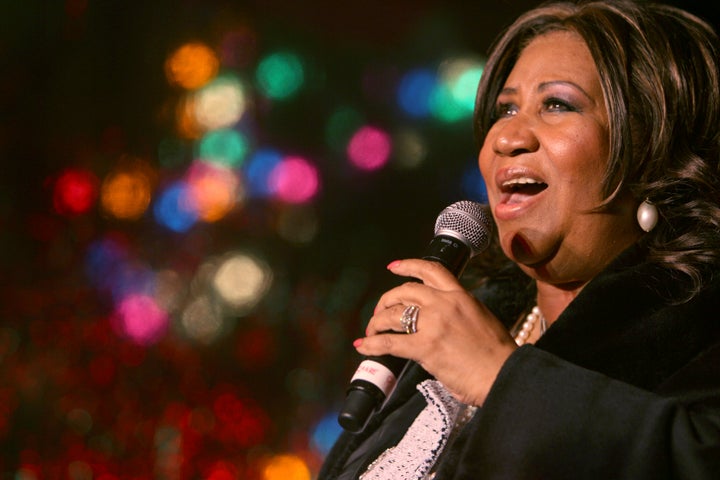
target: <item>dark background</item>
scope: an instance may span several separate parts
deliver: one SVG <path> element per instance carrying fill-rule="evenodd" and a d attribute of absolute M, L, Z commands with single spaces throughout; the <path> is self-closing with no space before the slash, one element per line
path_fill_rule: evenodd
<path fill-rule="evenodd" d="M 462 184 L 477 155 L 468 119 L 449 123 L 405 116 L 394 102 L 394 83 L 363 87 L 362 76 L 373 69 L 400 74 L 412 68 L 434 66 L 455 55 L 483 55 L 501 28 L 536 2 L 394 1 L 330 2 L 183 0 L 176 1 L 2 0 L 0 14 L 0 478 L 311 478 L 338 430 L 333 417 L 357 362 L 350 342 L 360 334 L 378 293 L 395 282 L 383 269 L 392 259 L 419 254 L 430 239 L 434 220 L 444 205 L 476 194 Z M 181 93 L 167 81 L 163 66 L 169 55 L 182 44 L 196 40 L 216 49 L 225 34 L 241 27 L 254 31 L 253 55 L 241 66 L 225 67 L 250 75 L 263 57 L 278 48 L 293 49 L 314 65 L 315 82 L 291 99 L 280 102 L 258 98 L 253 113 L 255 142 L 316 159 L 323 183 L 320 193 L 306 206 L 317 221 L 317 232 L 309 242 L 290 242 L 277 232 L 278 219 L 291 208 L 274 200 L 252 199 L 219 221 L 178 233 L 161 228 L 149 212 L 135 221 L 117 221 L 105 215 L 97 205 L 80 214 L 67 215 L 53 207 L 57 178 L 66 168 L 83 168 L 102 180 L 124 156 L 141 157 L 155 170 L 157 191 L 183 171 L 158 165 L 159 146 L 175 135 L 172 107 Z M 102 238 L 121 238 L 135 261 L 156 271 L 172 268 L 185 273 L 188 292 L 206 261 L 241 247 L 259 253 L 273 270 L 273 283 L 264 299 L 251 311 L 227 320 L 226 332 L 210 344 L 194 342 L 172 330 L 151 345 L 137 345 L 116 334 L 111 325 L 113 301 L 86 269 L 88 250 Z M 348 167 L 343 155 L 327 146 L 324 131 L 328 116 L 340 105 L 352 105 L 370 123 L 389 129 L 413 128 L 427 147 L 424 161 L 416 168 L 401 168 L 392 160 L 381 170 L 363 173 Z M 675 2 L 717 24 L 718 16 L 709 2 Z M 286 465 L 282 475 L 265 468 L 269 465 Z"/>

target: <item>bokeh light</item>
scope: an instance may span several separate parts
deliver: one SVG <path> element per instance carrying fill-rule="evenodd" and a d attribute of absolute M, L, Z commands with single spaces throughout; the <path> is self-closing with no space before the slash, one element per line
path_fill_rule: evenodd
<path fill-rule="evenodd" d="M 180 321 L 183 333 L 188 337 L 203 344 L 209 344 L 213 342 L 223 334 L 227 327 L 224 317 L 217 303 L 212 300 L 208 295 L 199 295 L 189 302 L 182 312 Z"/>
<path fill-rule="evenodd" d="M 192 95 L 184 95 L 178 102 L 175 109 L 175 122 L 178 135 L 185 139 L 195 140 L 199 139 L 206 130 L 200 123 L 197 117 L 197 113 L 196 104 L 197 106 L 196 96 Z"/>
<path fill-rule="evenodd" d="M 233 392 L 223 392 L 218 395 L 213 403 L 213 411 L 217 421 L 218 436 L 224 441 L 239 448 L 251 447 L 262 442 L 268 433 L 268 429 L 270 421 L 265 412 L 256 402 L 249 398 L 242 398 Z"/>
<path fill-rule="evenodd" d="M 309 244 L 315 239 L 319 231 L 320 223 L 316 211 L 311 205 L 304 204 L 302 205 L 292 205 L 282 210 L 278 217 L 276 230 L 283 239 L 294 244 Z"/>
<path fill-rule="evenodd" d="M 202 138 L 199 143 L 199 154 L 200 158 L 206 161 L 217 163 L 227 167 L 234 168 L 240 167 L 244 161 L 250 149 L 249 142 L 246 136 L 240 132 L 232 129 L 218 129 L 207 132 Z"/>
<path fill-rule="evenodd" d="M 376 170 L 384 166 L 388 162 L 392 147 L 390 136 L 381 129 L 371 126 L 364 126 L 355 133 L 350 140 L 347 150 L 347 154 L 352 164 L 360 169 L 369 171 Z"/>
<path fill-rule="evenodd" d="M 343 430 L 338 423 L 337 418 L 337 412 L 331 412 L 323 417 L 314 427 L 311 434 L 312 445 L 324 456 L 328 453 L 335 442 Z"/>
<path fill-rule="evenodd" d="M 279 51 L 271 54 L 262 59 L 257 67 L 256 78 L 259 90 L 267 97 L 278 100 L 286 99 L 294 95 L 300 90 L 304 83 L 305 77 L 303 62 L 297 54 L 285 51 Z"/>
<path fill-rule="evenodd" d="M 113 325 L 119 334 L 139 345 L 150 345 L 159 341 L 168 329 L 169 321 L 167 313 L 159 307 L 152 297 L 140 294 L 128 295 L 118 304 L 112 318 Z"/>
<path fill-rule="evenodd" d="M 283 158 L 279 164 L 277 164 L 270 174 L 268 181 L 271 190 L 276 197 L 283 201 L 290 203 L 303 203 L 308 201 L 317 195 L 320 187 L 320 180 L 319 173 L 316 167 L 306 159 L 296 156 L 288 156 Z"/>
<path fill-rule="evenodd" d="M 354 133 L 358 131 L 363 125 L 364 119 L 358 110 L 350 107 L 339 107 L 329 117 L 325 129 L 326 144 L 334 151 L 340 153 L 346 153 L 347 146 Z"/>
<path fill-rule="evenodd" d="M 191 193 L 191 189 L 187 183 L 183 181 L 177 181 L 168 186 L 160 194 L 153 208 L 154 215 L 159 224 L 164 226 L 171 230 L 179 233 L 188 231 L 198 220 L 197 207 L 193 204 L 194 198 Z"/>
<path fill-rule="evenodd" d="M 283 158 L 280 152 L 271 148 L 262 148 L 255 151 L 249 159 L 244 169 L 249 196 L 262 198 L 272 196 L 274 192 L 270 182 L 272 174 L 282 161 Z"/>
<path fill-rule="evenodd" d="M 428 155 L 427 143 L 423 136 L 414 129 L 405 128 L 393 134 L 393 157 L 396 165 L 402 168 L 409 169 L 418 168 L 426 159 Z"/>
<path fill-rule="evenodd" d="M 114 284 L 114 280 L 119 274 L 121 270 L 131 258 L 127 245 L 119 239 L 109 235 L 93 242 L 88 246 L 85 256 L 85 271 L 93 286 L 99 290 L 108 293 L 112 292 Z"/>
<path fill-rule="evenodd" d="M 54 185 L 53 200 L 55 211 L 60 214 L 72 216 L 77 215 L 84 214 L 90 211 L 93 207 L 98 195 L 98 179 L 93 173 L 87 170 L 78 168 L 70 168 L 62 172 L 58 177 Z"/>
<path fill-rule="evenodd" d="M 236 205 L 239 199 L 239 180 L 233 171 L 220 165 L 200 161 L 194 163 L 187 173 L 186 180 L 188 188 L 186 192 L 187 196 L 184 202 L 184 208 L 193 209 L 195 218 L 207 222 L 216 222 L 228 214 Z"/>
<path fill-rule="evenodd" d="M 476 163 L 473 162 L 465 168 L 461 178 L 461 189 L 466 199 L 477 201 L 481 203 L 487 203 L 488 201 L 487 190 L 485 182 Z"/>
<path fill-rule="evenodd" d="M 143 215 L 149 206 L 152 196 L 152 191 L 155 175 L 147 163 L 142 161 L 132 161 L 118 167 L 104 178 L 101 189 L 101 206 L 106 213 L 118 219 L 131 220 L 137 219 Z"/>
<path fill-rule="evenodd" d="M 168 57 L 165 66 L 165 72 L 168 82 L 179 86 L 186 89 L 196 89 L 201 87 L 207 83 L 217 74 L 219 67 L 219 60 L 215 52 L 206 45 L 202 43 L 192 42 L 181 46 Z"/>
<path fill-rule="evenodd" d="M 240 80 L 236 75 L 228 73 L 217 77 L 194 93 L 194 100 L 192 104 L 197 124 L 203 129 L 208 130 L 230 127 L 237 123 L 246 111 L 248 100 Z"/>
<path fill-rule="evenodd" d="M 283 455 L 276 455 L 268 460 L 263 471 L 263 480 L 311 480 L 311 475 L 306 463 L 303 459 L 295 455 L 287 454 Z"/>
<path fill-rule="evenodd" d="M 272 273 L 268 265 L 260 259 L 251 255 L 239 252 L 230 254 L 221 262 L 213 279 L 213 285 L 220 298 L 237 313 L 244 313 L 254 307 L 263 297 L 268 290 L 272 280 Z"/>
<path fill-rule="evenodd" d="M 247 67 L 256 59 L 258 38 L 257 32 L 253 29 L 252 25 L 241 25 L 225 33 L 221 42 L 220 53 L 222 66 L 236 68 L 242 68 Z"/>
<path fill-rule="evenodd" d="M 478 83 L 482 74 L 484 65 L 478 60 L 463 58 L 454 58 L 443 62 L 439 68 L 439 82 L 436 89 L 431 98 L 432 109 L 435 117 L 444 122 L 454 122 L 467 119 L 472 115 Z"/>
<path fill-rule="evenodd" d="M 432 100 L 433 100 L 438 81 L 436 73 L 430 69 L 420 68 L 407 72 L 402 78 L 398 87 L 397 97 L 397 101 L 402 110 L 410 116 L 416 118 L 424 118 L 432 115 Z"/>

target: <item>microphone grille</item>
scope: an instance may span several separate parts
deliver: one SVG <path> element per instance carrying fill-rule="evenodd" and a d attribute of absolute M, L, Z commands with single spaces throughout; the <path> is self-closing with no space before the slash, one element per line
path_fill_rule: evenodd
<path fill-rule="evenodd" d="M 435 235 L 448 235 L 462 241 L 472 249 L 472 255 L 476 255 L 488 247 L 492 230 L 492 223 L 485 205 L 473 201 L 463 200 L 452 204 L 444 209 L 437 218 L 435 226 Z"/>

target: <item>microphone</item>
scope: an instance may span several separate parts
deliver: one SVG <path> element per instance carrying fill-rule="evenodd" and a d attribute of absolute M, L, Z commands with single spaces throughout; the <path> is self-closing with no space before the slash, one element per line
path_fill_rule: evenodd
<path fill-rule="evenodd" d="M 461 275 L 469 260 L 487 248 L 492 227 L 484 205 L 471 201 L 463 200 L 446 207 L 438 216 L 435 225 L 434 236 L 422 258 L 439 262 L 457 277 Z M 343 406 L 338 416 L 338 422 L 346 430 L 352 432 L 361 431 L 373 411 L 384 402 L 397 383 L 398 379 L 409 361 L 402 358 L 385 355 L 377 357 L 365 357 L 352 377 Z"/>

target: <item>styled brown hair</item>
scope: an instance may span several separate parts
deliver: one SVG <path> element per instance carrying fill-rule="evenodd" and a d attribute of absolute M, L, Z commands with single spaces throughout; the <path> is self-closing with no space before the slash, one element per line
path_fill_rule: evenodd
<path fill-rule="evenodd" d="M 495 101 L 521 51 L 535 37 L 556 30 L 574 31 L 584 39 L 597 66 L 609 120 L 609 157 L 603 183 L 604 205 L 609 205 L 618 194 L 629 192 L 639 203 L 646 199 L 658 207 L 661 219 L 656 228 L 641 239 L 648 244 L 649 260 L 690 280 L 690 287 L 680 299 L 690 298 L 701 289 L 706 276 L 720 261 L 720 47 L 717 35 L 707 23 L 683 10 L 667 5 L 617 0 L 547 3 L 520 16 L 495 42 L 479 85 L 474 118 L 474 131 L 480 145 L 495 121 Z"/>

